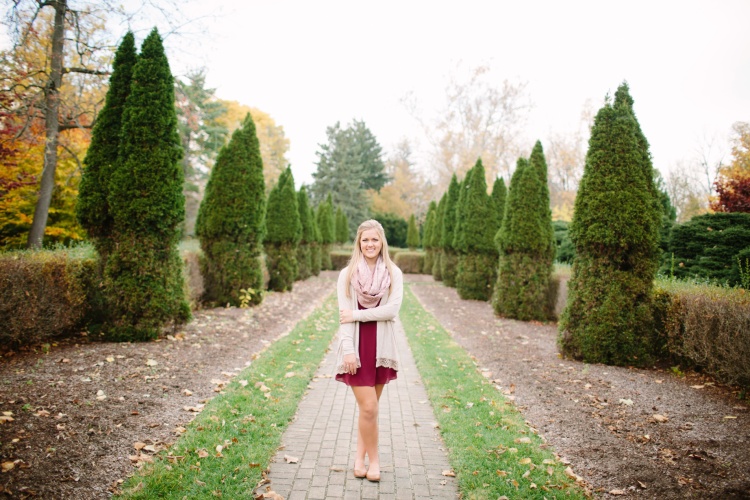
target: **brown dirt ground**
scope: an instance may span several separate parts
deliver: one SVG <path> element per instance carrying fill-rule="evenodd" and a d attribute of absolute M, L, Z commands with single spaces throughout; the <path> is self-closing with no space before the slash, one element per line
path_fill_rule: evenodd
<path fill-rule="evenodd" d="M 555 324 L 527 323 L 495 317 L 490 303 L 461 300 L 455 290 L 434 282 L 422 280 L 411 287 L 420 301 L 452 334 L 455 340 L 475 357 L 480 369 L 489 370 L 488 377 L 513 399 L 528 421 L 571 465 L 595 493 L 606 498 L 620 494 L 630 497 L 669 499 L 699 498 L 706 499 L 750 498 L 750 415 L 747 402 L 738 400 L 736 390 L 723 386 L 700 374 L 675 375 L 669 371 L 592 365 L 560 358 L 556 346 L 557 328 Z M 666 422 L 656 422 L 655 415 L 667 417 Z"/>
<path fill-rule="evenodd" d="M 133 471 L 134 465 L 129 457 L 140 454 L 133 448 L 136 442 L 152 445 L 156 451 L 175 440 L 181 426 L 185 426 L 196 414 L 184 409 L 206 403 L 215 393 L 216 381 L 226 380 L 247 366 L 253 354 L 284 333 L 321 303 L 335 288 L 335 272 L 325 272 L 318 277 L 295 283 L 293 292 L 268 294 L 261 305 L 252 309 L 219 308 L 196 311 L 190 323 L 155 342 L 137 344 L 93 342 L 83 337 L 68 339 L 52 345 L 47 354 L 39 346 L 16 353 L 6 353 L 0 360 L 0 414 L 12 417 L 12 421 L 0 422 L 0 463 L 11 470 L 0 473 L 0 492 L 13 497 L 85 499 L 109 498 L 121 480 Z"/>

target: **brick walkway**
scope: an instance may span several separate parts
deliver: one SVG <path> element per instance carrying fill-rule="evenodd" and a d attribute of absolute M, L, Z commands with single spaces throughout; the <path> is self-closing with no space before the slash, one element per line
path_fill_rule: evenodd
<path fill-rule="evenodd" d="M 375 483 L 353 477 L 352 469 L 356 447 L 357 418 L 356 403 L 350 388 L 328 376 L 333 370 L 335 352 L 332 348 L 321 365 L 298 409 L 297 417 L 284 434 L 282 440 L 284 448 L 275 455 L 270 468 L 270 487 L 286 500 L 319 499 L 454 499 L 458 497 L 455 478 L 441 476 L 443 471 L 450 468 L 442 440 L 433 425 L 436 421 L 411 353 L 399 322 L 397 338 L 402 367 L 396 380 L 387 385 L 380 399 L 380 440 L 381 482 Z M 284 455 L 300 458 L 298 463 L 286 463 Z"/>

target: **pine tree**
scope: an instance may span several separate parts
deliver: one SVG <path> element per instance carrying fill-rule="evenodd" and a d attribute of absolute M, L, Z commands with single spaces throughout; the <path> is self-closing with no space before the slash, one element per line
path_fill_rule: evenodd
<path fill-rule="evenodd" d="M 547 181 L 547 168 L 541 143 L 537 142 L 528 161 L 520 159 L 513 177 L 507 200 L 505 216 L 500 228 L 498 238 L 500 253 L 498 276 L 493 302 L 494 310 L 501 316 L 523 320 L 551 320 L 552 313 L 547 306 L 547 298 L 556 249 L 552 224 Z"/>
<path fill-rule="evenodd" d="M 460 196 L 459 213 L 462 220 L 455 233 L 454 245 L 459 254 L 459 263 L 456 279 L 456 287 L 460 297 L 464 299 L 489 300 L 491 296 L 496 274 L 497 258 L 497 251 L 493 240 L 499 224 L 494 204 L 488 194 L 483 165 L 480 158 L 464 180 L 466 184 Z"/>
<path fill-rule="evenodd" d="M 576 248 L 572 277 L 569 282 L 568 302 L 560 323 L 560 343 L 564 354 L 587 361 L 624 365 L 648 363 L 651 359 L 653 326 L 652 297 L 653 281 L 658 263 L 660 211 L 653 181 L 653 169 L 647 143 L 634 114 L 627 85 L 623 84 L 617 91 L 614 104 L 607 101 L 597 114 L 593 126 L 583 175 L 576 200 L 573 220 L 570 227 L 570 236 Z"/>
<path fill-rule="evenodd" d="M 504 216 L 507 194 L 506 186 L 503 178 L 501 177 L 495 179 L 491 196 L 498 223 L 498 231 L 499 227 L 502 223 Z"/>
<path fill-rule="evenodd" d="M 348 221 L 346 216 L 341 207 L 337 207 L 335 219 L 336 219 L 335 227 L 336 237 L 336 243 L 341 244 L 346 243 L 349 239 L 349 230 Z"/>
<path fill-rule="evenodd" d="M 295 190 L 293 176 L 289 166 L 280 176 L 277 183 L 269 194 L 266 217 L 266 225 L 267 231 L 264 242 L 269 279 L 268 289 L 275 291 L 291 291 L 298 273 L 297 254 L 297 247 L 302 236 L 302 228 L 299 214 L 297 194 Z"/>
<path fill-rule="evenodd" d="M 407 235 L 406 239 L 407 247 L 412 251 L 417 249 L 420 245 L 420 238 L 419 231 L 416 224 L 416 220 L 414 214 L 411 214 L 408 223 Z"/>
<path fill-rule="evenodd" d="M 438 281 L 442 281 L 442 263 L 444 252 L 442 246 L 442 239 L 444 220 L 445 206 L 447 202 L 447 191 L 441 198 L 437 206 L 434 224 L 434 229 L 432 233 L 431 242 L 432 248 L 434 249 L 432 273 L 434 280 Z"/>
<path fill-rule="evenodd" d="M 446 201 L 443 214 L 443 219 L 440 244 L 443 250 L 440 258 L 441 274 L 443 281 L 446 286 L 455 287 L 455 278 L 457 270 L 457 255 L 453 245 L 456 220 L 456 207 L 458 203 L 460 188 L 458 181 L 455 174 L 453 174 L 448 188 Z"/>
<path fill-rule="evenodd" d="M 320 241 L 321 263 L 321 269 L 327 270 L 332 268 L 331 257 L 330 258 L 331 247 L 335 240 L 335 229 L 333 211 L 333 204 L 330 192 L 325 201 L 318 206 L 316 216 L 317 222 L 321 237 Z"/>
<path fill-rule="evenodd" d="M 311 241 L 311 272 L 313 276 L 317 276 L 320 274 L 322 262 L 322 256 L 321 245 L 322 238 L 320 230 L 318 226 L 315 213 L 311 206 L 308 206 L 310 223 L 311 221 L 313 239 Z"/>
<path fill-rule="evenodd" d="M 128 31 L 115 54 L 109 85 L 104 106 L 98 115 L 92 133 L 91 142 L 84 160 L 84 169 L 80 184 L 76 209 L 77 220 L 86 230 L 100 256 L 100 264 L 103 269 L 112 246 L 113 219 L 109 209 L 108 196 L 110 179 L 117 163 L 123 112 L 126 100 L 130 92 L 133 70 L 137 60 L 134 34 Z"/>
<path fill-rule="evenodd" d="M 435 221 L 437 209 L 437 203 L 433 200 L 429 204 L 425 220 L 423 233 L 422 244 L 425 251 L 425 257 L 422 272 L 425 274 L 431 274 L 434 258 L 434 249 L 432 245 L 432 240 L 435 227 Z"/>
<path fill-rule="evenodd" d="M 133 71 L 131 90 L 124 107 L 118 159 L 110 180 L 108 202 L 113 220 L 113 249 L 106 263 L 104 281 L 110 319 L 104 330 L 110 338 L 125 340 L 142 340 L 155 338 L 164 324 L 171 321 L 184 322 L 190 318 L 190 309 L 185 299 L 181 260 L 177 250 L 179 235 L 178 227 L 184 218 L 183 173 L 180 163 L 181 149 L 177 128 L 173 79 L 159 34 L 155 28 L 143 42 L 141 53 Z"/>
<path fill-rule="evenodd" d="M 297 279 L 302 280 L 306 279 L 313 274 L 312 252 L 312 248 L 315 243 L 315 238 L 313 222 L 311 215 L 308 197 L 306 187 L 303 185 L 297 194 L 299 215 L 301 227 L 301 238 L 297 250 L 298 272 Z"/>
<path fill-rule="evenodd" d="M 262 265 L 262 244 L 265 228 L 265 189 L 262 158 L 252 116 L 248 113 L 241 127 L 234 131 L 228 144 L 221 149 L 207 184 L 205 194 L 199 209 L 196 230 L 203 252 L 201 270 L 204 282 L 204 300 L 215 304 L 240 306 L 242 290 L 251 290 L 251 303 L 258 304 L 262 299 L 263 278 Z"/>

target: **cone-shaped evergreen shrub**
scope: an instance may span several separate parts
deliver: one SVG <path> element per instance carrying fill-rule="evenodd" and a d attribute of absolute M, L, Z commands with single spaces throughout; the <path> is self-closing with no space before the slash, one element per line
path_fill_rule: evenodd
<path fill-rule="evenodd" d="M 290 167 L 286 168 L 269 194 L 266 216 L 266 226 L 267 230 L 264 242 L 266 257 L 266 263 L 269 274 L 269 290 L 284 292 L 292 290 L 298 272 L 297 255 L 297 247 L 302 236 L 302 230 L 298 207 L 298 198 L 295 190 L 293 177 Z"/>
<path fill-rule="evenodd" d="M 110 338 L 124 340 L 142 340 L 155 338 L 164 324 L 171 321 L 184 322 L 190 318 L 190 309 L 185 299 L 181 260 L 177 250 L 180 224 L 184 218 L 183 171 L 180 162 L 182 152 L 177 129 L 173 79 L 159 34 L 155 28 L 143 42 L 141 53 L 134 68 L 131 88 L 123 113 L 118 162 L 110 180 L 108 201 L 113 221 L 113 247 L 105 268 L 105 286 L 110 318 L 104 330 Z"/>
<path fill-rule="evenodd" d="M 505 216 L 498 235 L 500 255 L 497 281 L 493 298 L 493 307 L 498 315 L 525 321 L 532 320 L 548 320 L 552 312 L 548 310 L 546 297 L 553 268 L 554 250 L 552 239 L 553 234 L 549 213 L 549 198 L 544 196 L 547 191 L 543 188 L 542 171 L 538 164 L 533 164 L 522 158 L 517 161 L 517 166 L 512 178 L 506 206 Z"/>
<path fill-rule="evenodd" d="M 614 364 L 644 364 L 650 362 L 652 346 L 652 288 L 659 255 L 659 230 L 661 214 L 654 188 L 652 168 L 647 143 L 636 120 L 627 86 L 618 88 L 614 105 L 609 102 L 597 113 L 589 142 L 584 173 L 576 200 L 573 220 L 570 226 L 570 236 L 577 250 L 568 291 L 568 303 L 560 322 L 560 343 L 564 354 L 587 361 Z"/>
<path fill-rule="evenodd" d="M 449 186 L 443 216 L 443 220 L 441 238 L 442 253 L 440 262 L 442 279 L 445 285 L 455 287 L 455 278 L 457 270 L 457 253 L 453 245 L 455 228 L 457 218 L 456 213 L 460 191 L 460 187 L 455 174 L 453 174 Z"/>
<path fill-rule="evenodd" d="M 432 237 L 434 230 L 437 207 L 437 203 L 433 200 L 429 205 L 425 220 L 422 240 L 422 244 L 425 251 L 425 256 L 423 266 L 422 273 L 427 274 L 432 274 L 432 269 L 434 258 L 434 249 L 432 246 Z"/>
<path fill-rule="evenodd" d="M 256 304 L 262 300 L 263 277 L 262 266 L 262 244 L 265 227 L 265 189 L 262 160 L 254 122 L 248 112 L 241 127 L 235 130 L 228 144 L 221 149 L 207 184 L 205 194 L 200 206 L 195 229 L 203 251 L 201 270 L 204 282 L 204 300 L 213 304 L 240 306 L 241 294 L 249 293 L 252 298 L 250 302 Z"/>
<path fill-rule="evenodd" d="M 317 222 L 315 213 L 311 207 L 308 207 L 309 211 L 309 217 L 312 228 L 312 233 L 313 239 L 311 240 L 310 247 L 311 273 L 314 277 L 320 275 L 322 261 L 321 248 L 321 234 Z"/>
<path fill-rule="evenodd" d="M 335 226 L 336 236 L 336 243 L 343 244 L 347 242 L 349 238 L 349 230 L 348 221 L 346 216 L 341 207 L 338 207 L 336 211 L 336 222 Z"/>
<path fill-rule="evenodd" d="M 98 115 L 92 133 L 91 142 L 84 160 L 84 169 L 80 184 L 76 209 L 76 215 L 79 222 L 86 230 L 101 258 L 100 263 L 103 267 L 110 252 L 112 243 L 113 219 L 109 209 L 108 197 L 110 180 L 117 161 L 124 106 L 130 91 L 133 72 L 137 59 L 135 40 L 132 32 L 127 32 L 116 52 L 104 106 Z"/>
<path fill-rule="evenodd" d="M 416 220 L 414 214 L 411 214 L 408 223 L 406 242 L 407 246 L 410 250 L 414 250 L 420 246 L 420 238 L 419 231 L 417 227 Z"/>
<path fill-rule="evenodd" d="M 310 209 L 309 202 L 305 186 L 302 186 L 297 194 L 298 204 L 298 209 L 301 227 L 301 238 L 297 250 L 298 273 L 297 279 L 302 280 L 306 279 L 312 275 L 312 247 L 315 242 L 315 237 L 313 223 L 310 213 Z"/>
<path fill-rule="evenodd" d="M 497 251 L 493 240 L 498 228 L 497 214 L 493 202 L 488 194 L 483 165 L 480 158 L 466 177 L 460 199 L 459 210 L 462 221 L 457 226 L 454 241 L 454 245 L 459 254 L 459 264 L 456 277 L 456 287 L 461 299 L 490 300 L 497 270 Z"/>
<path fill-rule="evenodd" d="M 332 269 L 331 259 L 330 255 L 331 247 L 335 240 L 335 229 L 333 208 L 333 204 L 330 192 L 325 201 L 318 206 L 316 216 L 317 222 L 321 237 L 321 269 L 325 270 Z"/>
<path fill-rule="evenodd" d="M 447 202 L 447 191 L 441 198 L 438 204 L 435 218 L 434 227 L 431 238 L 431 244 L 434 251 L 432 273 L 434 280 L 438 281 L 442 281 L 442 263 L 444 252 L 442 246 L 442 239 L 444 220 L 445 206 Z"/>
<path fill-rule="evenodd" d="M 494 180 L 493 188 L 491 196 L 495 212 L 497 216 L 498 226 L 497 230 L 499 230 L 503 220 L 504 216 L 507 194 L 507 189 L 503 178 L 501 177 Z"/>

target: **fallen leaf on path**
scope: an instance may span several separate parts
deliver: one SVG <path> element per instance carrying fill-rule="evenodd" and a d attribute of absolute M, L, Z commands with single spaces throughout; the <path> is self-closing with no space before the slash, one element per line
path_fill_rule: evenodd
<path fill-rule="evenodd" d="M 345 470 L 343 467 L 337 466 L 331 466 L 330 469 L 331 471 L 338 472 L 345 472 Z"/>
<path fill-rule="evenodd" d="M 728 415 L 723 417 L 725 418 L 723 419 L 737 419 L 737 417 L 736 416 Z"/>
<path fill-rule="evenodd" d="M 145 443 L 141 442 L 135 442 L 133 446 L 136 450 L 140 450 L 144 448 L 146 445 Z"/>
<path fill-rule="evenodd" d="M 632 400 L 630 399 L 621 399 L 620 398 L 619 403 L 623 405 L 631 406 L 634 404 Z"/>
<path fill-rule="evenodd" d="M 187 430 L 186 428 L 181 426 L 177 426 L 174 431 L 175 434 L 178 435 L 185 433 Z"/>
<path fill-rule="evenodd" d="M 689 387 L 692 387 L 690 388 L 697 389 L 702 389 L 706 386 L 702 385 L 694 385 Z"/>
<path fill-rule="evenodd" d="M 442 473 L 443 476 L 450 477 L 456 477 L 456 475 L 454 471 L 452 470 L 443 470 Z"/>
<path fill-rule="evenodd" d="M 294 457 L 289 455 L 285 455 L 284 458 L 287 463 L 294 464 L 298 463 L 299 459 L 298 457 Z"/>
<path fill-rule="evenodd" d="M 15 468 L 15 466 L 14 462 L 10 461 L 6 461 L 1 464 L 0 464 L 3 473 L 7 472 Z"/>
<path fill-rule="evenodd" d="M 11 422 L 14 421 L 13 417 L 12 417 L 8 415 L 3 415 L 1 416 L 0 417 L 0 424 L 7 422 Z"/>
<path fill-rule="evenodd" d="M 158 362 L 152 359 L 147 359 L 146 364 L 146 365 L 151 367 L 159 365 L 158 364 Z"/>
<path fill-rule="evenodd" d="M 110 362 L 114 362 L 114 357 L 110 356 L 106 358 L 106 361 L 112 363 Z"/>
<path fill-rule="evenodd" d="M 664 423 L 668 421 L 669 420 L 668 417 L 665 416 L 660 414 L 656 414 L 651 417 L 651 419 L 655 422 L 660 423 Z"/>
<path fill-rule="evenodd" d="M 193 395 L 193 392 L 187 389 L 184 389 L 182 392 L 183 395 L 185 396 L 189 396 Z"/>
<path fill-rule="evenodd" d="M 615 496 L 622 496 L 627 494 L 628 493 L 624 490 L 620 489 L 613 489 L 608 492 L 608 494 Z"/>
<path fill-rule="evenodd" d="M 41 417 L 49 417 L 51 413 L 45 410 L 38 410 L 35 415 Z"/>

